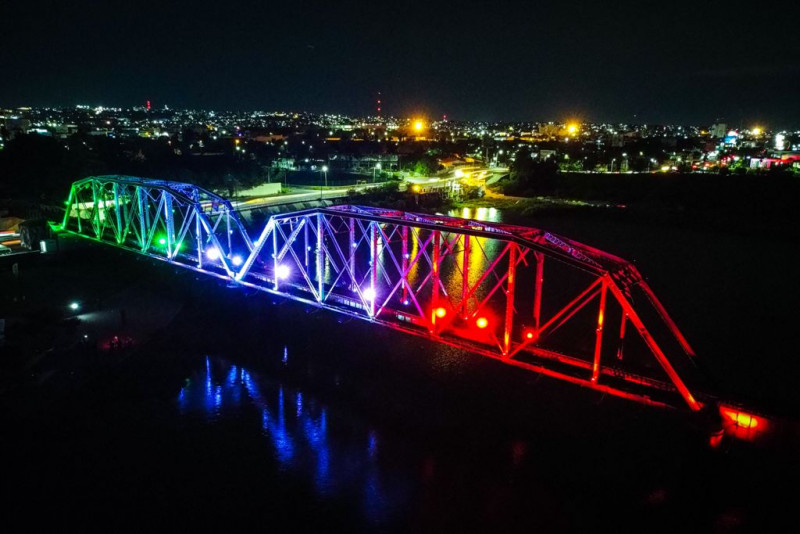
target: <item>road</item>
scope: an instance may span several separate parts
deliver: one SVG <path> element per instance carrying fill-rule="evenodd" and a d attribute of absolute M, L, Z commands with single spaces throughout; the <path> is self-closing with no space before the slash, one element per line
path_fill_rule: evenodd
<path fill-rule="evenodd" d="M 421 191 L 451 187 L 452 183 L 457 181 L 471 185 L 491 184 L 508 174 L 508 168 L 501 167 L 493 168 L 470 168 L 466 170 L 457 169 L 442 176 L 426 177 L 418 177 L 404 176 L 403 181 L 398 184 L 400 190 L 417 187 Z M 301 190 L 288 194 L 253 198 L 245 200 L 232 200 L 233 207 L 238 210 L 246 210 L 285 204 L 318 200 L 333 200 L 347 197 L 348 191 L 353 190 L 361 191 L 391 182 L 381 182 L 383 183 L 353 185 L 334 189 L 318 190 Z"/>
<path fill-rule="evenodd" d="M 299 190 L 293 193 L 271 196 L 260 197 L 244 200 L 234 200 L 230 202 L 236 210 L 246 210 L 278 205 L 300 202 L 305 202 L 317 200 L 332 200 L 347 197 L 348 191 L 354 190 L 359 191 L 363 191 L 372 187 L 380 186 L 386 182 L 381 183 L 353 185 L 335 189 L 317 190 Z"/>
<path fill-rule="evenodd" d="M 457 182 L 468 185 L 475 186 L 481 186 L 494 183 L 509 173 L 508 168 L 502 167 L 491 168 L 479 167 L 472 167 L 465 169 L 456 169 L 438 176 L 426 177 L 418 177 L 406 176 L 403 183 L 406 188 L 411 187 L 415 191 L 423 192 L 427 190 L 450 188 Z"/>

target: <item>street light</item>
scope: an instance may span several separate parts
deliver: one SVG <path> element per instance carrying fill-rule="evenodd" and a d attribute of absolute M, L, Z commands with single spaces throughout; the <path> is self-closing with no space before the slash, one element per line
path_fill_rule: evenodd
<path fill-rule="evenodd" d="M 327 165 L 323 165 L 321 168 L 321 172 L 323 173 L 324 177 L 324 186 L 327 187 L 327 173 L 328 169 Z M 321 187 L 320 192 L 320 200 L 322 200 L 322 193 L 323 189 Z"/>

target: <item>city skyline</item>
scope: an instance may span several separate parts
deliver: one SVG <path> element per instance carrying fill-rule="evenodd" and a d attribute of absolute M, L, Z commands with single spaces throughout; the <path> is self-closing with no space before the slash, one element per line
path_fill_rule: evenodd
<path fill-rule="evenodd" d="M 551 122 L 570 116 L 590 122 L 700 124 L 722 121 L 743 127 L 762 123 L 775 130 L 800 124 L 800 104 L 792 97 L 800 79 L 797 44 L 791 40 L 790 16 L 770 20 L 769 39 L 742 25 L 748 14 L 759 17 L 758 10 L 731 10 L 679 1 L 667 5 L 641 6 L 631 3 L 582 6 L 544 2 L 531 7 L 510 1 L 490 6 L 451 6 L 438 2 L 377 5 L 300 3 L 264 6 L 222 6 L 212 1 L 163 5 L 141 1 L 133 5 L 96 7 L 85 1 L 65 5 L 37 1 L 0 7 L 3 20 L 9 21 L 0 53 L 0 67 L 14 76 L 0 87 L 0 102 L 13 107 L 112 102 L 125 106 L 141 105 L 145 100 L 182 108 L 336 110 L 348 115 L 365 116 L 374 112 L 380 91 L 383 113 L 395 116 L 423 115 L 477 121 L 521 120 L 528 118 Z"/>
<path fill-rule="evenodd" d="M 710 121 L 689 123 L 673 121 L 660 122 L 602 121 L 573 116 L 549 118 L 537 117 L 523 117 L 493 120 L 477 120 L 445 115 L 437 117 L 422 113 L 418 113 L 407 116 L 382 113 L 351 114 L 329 110 L 315 111 L 303 109 L 221 108 L 176 107 L 167 103 L 146 101 L 127 105 L 96 103 L 82 103 L 66 105 L 15 106 L 0 104 L 0 113 L 6 113 L 5 118 L 19 118 L 31 113 L 66 113 L 70 112 L 121 113 L 147 112 L 157 117 L 159 113 L 206 114 L 218 119 L 224 117 L 228 120 L 240 120 L 243 126 L 249 126 L 249 120 L 284 117 L 288 120 L 338 120 L 355 122 L 354 127 L 361 127 L 381 125 L 388 129 L 414 126 L 414 122 L 421 122 L 425 128 L 442 126 L 447 124 L 495 127 L 505 126 L 530 127 L 553 125 L 564 127 L 617 127 L 637 129 L 644 128 L 692 128 L 702 132 L 721 126 L 733 131 L 765 133 L 770 132 L 796 132 L 800 130 L 800 121 L 796 124 L 787 124 L 782 127 L 775 127 L 762 121 L 738 122 L 719 117 Z M 209 120 L 209 117 L 195 117 L 199 119 Z"/>

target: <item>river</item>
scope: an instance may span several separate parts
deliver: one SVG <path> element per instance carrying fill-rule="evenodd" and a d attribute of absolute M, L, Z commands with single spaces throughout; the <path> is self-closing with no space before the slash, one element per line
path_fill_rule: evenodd
<path fill-rule="evenodd" d="M 248 290 L 234 289 L 194 273 L 141 261 L 132 267 L 129 253 L 95 251 L 106 269 L 135 269 L 129 280 L 144 293 L 158 289 L 160 296 L 184 306 L 166 329 L 129 354 L 79 356 L 36 386 L 3 392 L 4 505 L 31 529 L 38 529 L 49 516 L 66 528 L 101 524 L 110 529 L 245 527 L 295 531 L 566 531 L 609 530 L 738 532 L 798 521 L 789 513 L 792 497 L 779 487 L 799 474 L 793 451 L 735 443 L 711 449 L 705 430 L 683 414 L 644 407 L 556 381 L 448 347 Z M 781 249 L 769 240 L 630 224 L 623 220 L 550 216 L 524 220 L 635 261 L 696 348 L 732 390 L 789 405 L 797 401 L 790 378 L 798 364 L 783 357 L 796 290 L 786 290 L 790 273 Z M 40 275 L 68 277 L 74 291 L 91 291 L 94 276 L 42 269 Z M 453 214 L 500 221 L 504 214 L 487 209 Z"/>

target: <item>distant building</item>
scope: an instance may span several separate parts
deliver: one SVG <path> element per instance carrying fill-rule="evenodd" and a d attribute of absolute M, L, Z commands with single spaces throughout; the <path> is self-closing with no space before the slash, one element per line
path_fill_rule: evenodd
<path fill-rule="evenodd" d="M 74 124 L 58 124 L 52 128 L 52 132 L 53 136 L 59 138 L 64 139 L 78 132 L 78 126 Z"/>
<path fill-rule="evenodd" d="M 712 125 L 709 130 L 710 137 L 719 138 L 725 138 L 728 132 L 727 124 L 723 123 L 718 123 Z"/>
<path fill-rule="evenodd" d="M 27 134 L 31 127 L 31 123 L 28 119 L 16 117 L 6 118 L 4 127 L 7 133 L 6 140 L 13 140 L 16 136 Z"/>
<path fill-rule="evenodd" d="M 609 143 L 611 147 L 620 148 L 625 145 L 625 139 L 623 135 L 619 133 L 614 133 L 609 136 Z"/>

